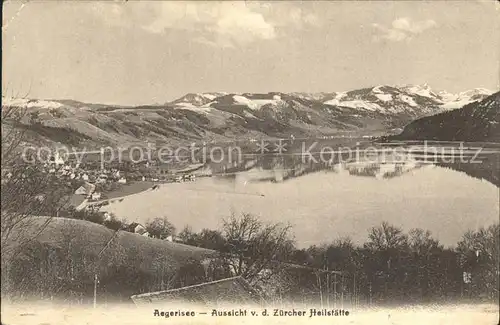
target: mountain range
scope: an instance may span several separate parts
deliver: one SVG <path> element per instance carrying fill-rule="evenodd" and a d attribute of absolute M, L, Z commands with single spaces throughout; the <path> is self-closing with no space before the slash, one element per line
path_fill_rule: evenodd
<path fill-rule="evenodd" d="M 84 103 L 72 100 L 49 100 L 8 98 L 2 97 L 2 107 L 28 107 L 28 114 L 18 123 L 11 122 L 9 127 L 26 128 L 27 142 L 46 145 L 60 144 L 76 146 L 95 147 L 103 145 L 118 145 L 151 142 L 177 144 L 189 141 L 221 141 L 267 137 L 335 135 L 373 136 L 400 132 L 404 126 L 415 119 L 445 112 L 485 98 L 493 92 L 479 88 L 456 94 L 444 92 L 434 92 L 428 85 L 393 86 L 383 85 L 344 92 L 318 93 L 292 93 L 272 92 L 264 94 L 250 93 L 190 93 L 173 101 L 161 104 L 134 106 L 105 105 Z"/>

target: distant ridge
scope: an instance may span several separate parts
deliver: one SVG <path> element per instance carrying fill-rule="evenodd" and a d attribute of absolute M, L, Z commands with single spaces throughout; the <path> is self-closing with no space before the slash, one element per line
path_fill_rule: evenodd
<path fill-rule="evenodd" d="M 430 140 L 453 141 L 483 141 L 496 142 L 500 143 L 500 91 L 480 101 L 474 102 L 466 105 L 462 108 L 418 119 L 410 123 L 406 126 L 401 134 L 391 137 L 392 139 L 403 140 Z"/>
<path fill-rule="evenodd" d="M 224 141 L 252 139 L 264 137 L 313 137 L 323 135 L 349 134 L 355 136 L 393 134 L 414 119 L 443 112 L 486 97 L 492 92 L 478 88 L 455 95 L 442 92 L 435 92 L 426 85 L 393 86 L 381 85 L 344 92 L 318 93 L 282 93 L 278 92 L 233 94 L 220 92 L 202 93 L 191 93 L 169 103 L 129 107 L 125 106 L 84 103 L 72 100 L 49 100 L 2 97 L 2 106 L 29 108 L 29 115 L 20 124 L 14 123 L 11 127 L 26 128 L 28 138 L 27 143 L 38 145 L 65 145 L 92 148 L 108 145 L 122 145 L 151 142 L 171 144 L 189 143 L 195 141 Z"/>

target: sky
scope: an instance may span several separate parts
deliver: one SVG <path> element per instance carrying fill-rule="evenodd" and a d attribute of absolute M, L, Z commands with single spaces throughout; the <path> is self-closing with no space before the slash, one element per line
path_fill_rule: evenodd
<path fill-rule="evenodd" d="M 480 87 L 498 91 L 500 82 L 500 5 L 495 1 L 302 1 L 262 2 L 214 1 L 210 2 L 154 1 L 131 1 L 105 1 L 12 1 L 4 3 L 2 35 L 2 93 L 11 95 L 26 94 L 31 98 L 70 99 L 94 103 L 133 105 L 168 102 L 187 93 L 210 92 L 324 92 L 343 91 L 378 85 L 427 84 L 437 91 L 444 90 L 454 93 Z"/>

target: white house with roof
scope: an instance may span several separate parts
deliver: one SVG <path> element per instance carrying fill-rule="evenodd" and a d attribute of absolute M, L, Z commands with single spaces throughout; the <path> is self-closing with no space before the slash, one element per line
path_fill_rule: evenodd
<path fill-rule="evenodd" d="M 101 193 L 99 192 L 95 192 L 91 194 L 90 197 L 93 200 L 97 200 L 101 199 Z"/>
<path fill-rule="evenodd" d="M 142 236 L 149 237 L 149 233 L 144 226 L 136 222 L 132 222 L 127 228 L 127 231 L 137 234 Z"/>
<path fill-rule="evenodd" d="M 76 190 L 75 190 L 74 194 L 81 195 L 89 196 L 90 195 L 95 191 L 95 185 L 89 183 L 85 183 L 81 186 Z"/>

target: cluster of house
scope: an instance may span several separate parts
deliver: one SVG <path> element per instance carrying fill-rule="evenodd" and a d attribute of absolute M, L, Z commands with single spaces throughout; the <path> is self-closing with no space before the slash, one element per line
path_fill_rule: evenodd
<path fill-rule="evenodd" d="M 141 224 L 136 222 L 131 223 L 125 227 L 124 231 L 125 231 L 146 237 L 152 237 L 152 235 L 147 231 L 146 227 Z M 172 235 L 169 236 L 163 239 L 170 242 L 181 242 L 180 238 L 176 236 Z M 104 220 L 108 220 L 112 217 L 107 213 L 105 213 Z"/>
<path fill-rule="evenodd" d="M 195 175 L 191 174 L 184 174 L 186 175 L 181 175 L 175 176 L 174 181 L 177 182 L 195 181 Z"/>
<path fill-rule="evenodd" d="M 44 165 L 46 172 L 55 174 L 63 178 L 78 181 L 83 181 L 83 185 L 77 188 L 73 194 L 83 195 L 89 200 L 93 201 L 102 199 L 102 194 L 96 190 L 96 185 L 100 184 L 102 185 L 114 183 L 121 184 L 126 184 L 131 181 L 149 181 L 158 182 L 162 181 L 171 182 L 178 182 L 195 181 L 195 175 L 191 174 L 186 174 L 178 175 L 174 173 L 165 166 L 147 162 L 129 167 L 133 170 L 139 171 L 139 169 L 143 168 L 142 172 L 128 174 L 119 169 L 119 166 L 105 168 L 95 165 L 88 164 L 81 165 L 77 162 L 66 160 L 56 153 L 49 161 Z M 132 174 L 136 174 L 135 178 Z"/>
<path fill-rule="evenodd" d="M 161 165 L 155 165 L 157 166 L 152 166 L 152 168 L 154 172 L 151 178 L 151 180 L 156 182 L 161 181 L 183 182 L 188 181 L 195 181 L 195 177 L 196 178 L 194 174 L 189 174 L 177 175 L 171 171 L 168 167 Z"/>
<path fill-rule="evenodd" d="M 102 172 L 102 171 L 95 176 L 89 177 L 85 173 L 81 179 L 84 181 L 84 184 L 75 190 L 74 194 L 79 195 L 84 195 L 88 199 L 92 201 L 99 200 L 102 198 L 102 194 L 96 191 L 96 184 L 104 184 L 114 182 L 121 184 L 127 184 L 127 178 L 120 176 L 120 171 L 111 171 L 110 173 Z"/>
<path fill-rule="evenodd" d="M 44 168 L 48 173 L 52 173 L 67 177 L 72 180 L 81 180 L 93 183 L 105 183 L 110 180 L 116 181 L 123 184 L 127 183 L 126 178 L 120 174 L 120 171 L 116 169 L 84 169 L 79 163 L 75 162 L 66 161 L 56 153 L 49 161 L 44 164 Z"/>
<path fill-rule="evenodd" d="M 86 168 L 77 162 L 66 161 L 56 153 L 49 161 L 44 164 L 44 168 L 46 172 L 54 174 L 64 179 L 75 181 L 83 181 L 83 184 L 75 190 L 74 194 L 84 196 L 90 200 L 97 200 L 101 199 L 102 194 L 96 191 L 96 185 L 116 182 L 120 184 L 127 184 L 127 179 L 124 174 L 123 176 L 121 171 L 115 168 L 106 169 L 90 168 Z"/>

